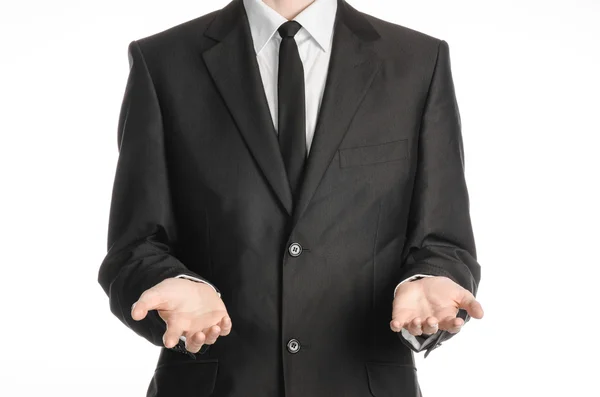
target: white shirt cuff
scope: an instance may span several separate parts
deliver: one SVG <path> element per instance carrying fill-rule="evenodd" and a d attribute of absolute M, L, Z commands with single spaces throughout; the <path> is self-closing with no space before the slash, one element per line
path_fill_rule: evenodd
<path fill-rule="evenodd" d="M 429 346 L 435 339 L 436 334 L 431 335 L 421 343 L 419 340 L 406 329 L 402 327 L 401 334 L 417 351 L 419 351 Z"/>
<path fill-rule="evenodd" d="M 395 299 L 395 295 L 398 288 L 402 283 L 411 281 L 417 278 L 424 277 L 435 277 L 432 275 L 421 274 L 417 274 L 407 278 L 399 283 L 394 290 L 394 297 Z"/>
<path fill-rule="evenodd" d="M 182 274 L 175 277 L 176 278 L 183 278 L 194 281 L 204 283 L 212 287 L 220 298 L 221 296 L 221 295 L 214 286 L 210 283 L 204 280 L 184 274 Z"/>

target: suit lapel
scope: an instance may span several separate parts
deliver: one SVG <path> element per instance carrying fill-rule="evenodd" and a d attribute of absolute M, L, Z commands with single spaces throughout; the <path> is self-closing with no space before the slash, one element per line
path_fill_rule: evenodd
<path fill-rule="evenodd" d="M 277 138 L 268 106 L 253 46 L 248 20 L 241 0 L 233 0 L 224 8 L 219 13 L 204 34 L 220 42 L 201 54 L 207 67 L 251 153 L 287 213 L 292 215 L 292 196 Z"/>
<path fill-rule="evenodd" d="M 304 174 L 303 181 L 296 207 L 292 208 L 292 195 L 283 160 L 269 110 L 253 46 L 248 20 L 241 0 L 233 0 L 222 9 L 205 32 L 207 36 L 219 42 L 201 54 L 206 65 L 253 157 L 287 213 L 292 216 L 294 226 L 305 211 L 325 171 L 329 165 L 374 77 L 380 67 L 380 59 L 372 44 L 380 36 L 361 14 L 343 0 L 339 0 L 335 21 L 329 68 L 315 132 Z"/>
<path fill-rule="evenodd" d="M 331 56 L 327 78 L 312 145 L 306 165 L 303 181 L 297 205 L 293 212 L 293 227 L 305 211 L 325 171 L 331 162 L 359 106 L 379 68 L 380 60 L 373 47 L 373 40 L 377 39 L 379 35 L 365 18 L 343 0 L 339 0 L 335 21 Z"/>

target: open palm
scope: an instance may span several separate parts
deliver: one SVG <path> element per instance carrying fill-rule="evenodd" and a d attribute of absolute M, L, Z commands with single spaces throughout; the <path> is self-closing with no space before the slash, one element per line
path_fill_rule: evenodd
<path fill-rule="evenodd" d="M 231 330 L 232 323 L 223 302 L 213 289 L 206 284 L 178 278 L 168 278 L 143 293 L 132 309 L 132 318 L 138 321 L 146 317 L 149 310 L 156 310 L 167 326 L 166 332 L 163 336 L 164 345 L 169 348 L 176 345 L 180 337 L 185 337 L 186 349 L 194 353 L 199 351 L 203 344 L 214 344 L 219 336 L 227 336 Z"/>
<path fill-rule="evenodd" d="M 456 316 L 459 309 L 464 309 L 471 317 L 479 319 L 483 317 L 483 310 L 480 304 L 471 293 L 447 277 L 438 276 L 424 278 L 415 281 L 403 283 L 397 288 L 393 304 L 392 319 L 390 323 L 390 328 L 397 333 L 405 327 L 412 335 L 433 334 L 439 329 L 446 330 L 452 333 L 457 333 L 464 324 L 464 320 Z"/>

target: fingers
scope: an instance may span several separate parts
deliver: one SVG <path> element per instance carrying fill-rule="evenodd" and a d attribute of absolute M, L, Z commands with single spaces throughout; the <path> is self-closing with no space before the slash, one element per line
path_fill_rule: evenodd
<path fill-rule="evenodd" d="M 183 327 L 181 322 L 176 321 L 167 322 L 167 329 L 163 337 L 163 343 L 167 348 L 171 348 L 175 346 L 179 341 L 179 337 L 183 335 L 184 331 L 184 327 Z"/>
<path fill-rule="evenodd" d="M 459 308 L 466 310 L 469 315 L 474 318 L 479 319 L 483 318 L 483 309 L 479 302 L 475 298 L 469 291 L 465 289 L 461 299 L 458 303 Z"/>
<path fill-rule="evenodd" d="M 462 318 L 453 316 L 449 316 L 441 320 L 439 324 L 439 328 L 447 331 L 454 334 L 459 332 L 464 324 L 464 320 Z"/>
<path fill-rule="evenodd" d="M 438 332 L 438 330 L 446 330 L 451 333 L 458 333 L 464 324 L 464 320 L 459 317 L 451 316 L 445 317 L 442 321 L 438 321 L 437 316 L 428 316 L 425 321 L 421 321 L 420 317 L 413 319 L 406 328 L 411 334 L 416 336 L 423 335 L 432 335 Z"/>
<path fill-rule="evenodd" d="M 193 353 L 197 353 L 205 343 L 210 345 L 216 343 L 219 336 L 225 336 L 229 334 L 232 328 L 232 322 L 230 316 L 225 316 L 219 323 L 210 327 L 203 329 L 205 330 L 194 332 L 186 332 L 186 349 Z"/>
<path fill-rule="evenodd" d="M 451 333 L 458 333 L 462 328 L 464 321 L 461 317 L 449 316 L 438 322 L 437 316 L 429 316 L 423 322 L 420 317 L 416 317 L 404 327 L 414 336 L 425 335 L 432 335 L 436 333 L 441 329 L 446 330 Z"/>
<path fill-rule="evenodd" d="M 404 323 L 398 320 L 393 319 L 390 323 L 390 327 L 392 331 L 396 332 L 400 332 L 400 331 L 403 327 L 403 325 Z"/>
<path fill-rule="evenodd" d="M 206 335 L 201 331 L 197 331 L 199 332 L 194 333 L 190 336 L 186 336 L 186 341 L 185 345 L 187 350 L 193 353 L 197 353 L 205 342 L 206 340 Z"/>
<path fill-rule="evenodd" d="M 137 302 L 132 305 L 131 315 L 134 320 L 139 321 L 145 318 L 148 312 L 148 311 L 162 308 L 162 307 L 166 302 L 159 292 L 154 288 L 150 288 L 143 293 L 140 297 Z"/>
<path fill-rule="evenodd" d="M 417 336 L 422 335 L 423 332 L 422 327 L 422 320 L 420 317 L 416 317 L 411 321 L 405 327 L 412 335 Z"/>
<path fill-rule="evenodd" d="M 390 328 L 395 332 L 400 332 L 402 328 L 407 327 L 409 322 L 413 320 L 416 316 L 415 311 L 410 309 L 400 308 L 395 307 L 392 313 L 392 319 L 390 323 Z"/>
<path fill-rule="evenodd" d="M 410 321 L 406 322 L 402 328 L 406 328 L 409 333 L 415 336 L 435 334 L 438 330 L 439 325 L 436 316 L 429 316 L 424 320 L 420 317 L 415 317 Z"/>
<path fill-rule="evenodd" d="M 395 332 L 400 332 L 404 328 L 414 336 L 418 336 L 424 334 L 433 334 L 437 332 L 438 328 L 438 319 L 434 316 L 423 316 L 423 313 L 418 313 L 414 310 L 401 309 L 403 310 L 394 311 L 392 320 L 390 323 L 390 328 Z"/>
<path fill-rule="evenodd" d="M 437 317 L 433 316 L 430 316 L 426 318 L 426 319 L 422 324 L 422 326 L 423 334 L 430 335 L 434 334 L 438 331 L 438 327 L 439 325 Z"/>
<path fill-rule="evenodd" d="M 409 321 L 404 323 L 404 326 L 399 328 L 406 328 L 408 332 L 415 336 L 424 335 L 432 335 L 440 330 L 446 330 L 451 333 L 458 333 L 464 324 L 464 320 L 462 318 L 454 316 L 446 316 L 443 320 L 439 321 L 436 316 L 429 316 L 423 321 L 421 317 L 416 317 Z"/>
<path fill-rule="evenodd" d="M 220 336 L 221 329 L 219 325 L 215 325 L 211 327 L 210 327 L 205 330 L 203 330 L 203 334 L 204 332 L 206 336 L 206 339 L 204 343 L 209 344 L 214 344 L 219 336 Z"/>
<path fill-rule="evenodd" d="M 193 353 L 197 353 L 205 343 L 209 345 L 214 344 L 220 335 L 221 329 L 219 325 L 215 325 L 205 329 L 192 334 L 191 337 L 186 337 L 186 349 Z"/>
<path fill-rule="evenodd" d="M 232 328 L 232 322 L 230 317 L 229 316 L 225 316 L 218 325 L 220 326 L 221 330 L 220 336 L 227 336 L 230 332 Z"/>

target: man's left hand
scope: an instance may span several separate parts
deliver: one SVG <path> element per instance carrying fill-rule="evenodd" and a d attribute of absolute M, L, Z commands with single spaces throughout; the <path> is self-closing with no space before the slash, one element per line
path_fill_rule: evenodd
<path fill-rule="evenodd" d="M 434 277 L 427 277 L 414 281 L 402 283 L 397 289 L 393 303 L 392 321 L 390 323 L 390 327 L 393 331 L 398 332 L 405 328 L 413 335 L 434 334 L 440 329 L 453 333 L 458 333 L 464 324 L 464 320 L 457 315 L 459 309 L 464 309 L 473 318 L 481 319 L 483 315 L 483 308 L 471 293 L 447 277 L 436 276 Z"/>

